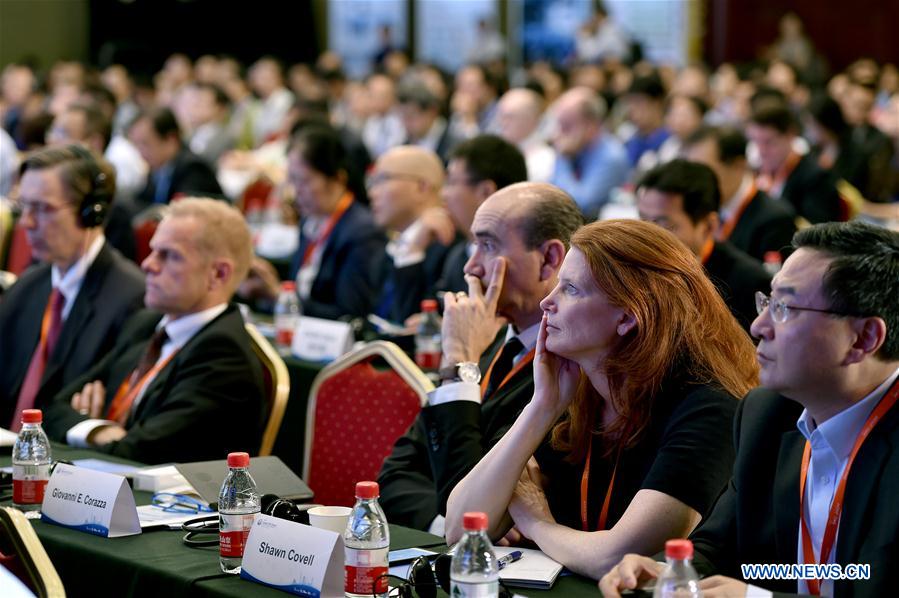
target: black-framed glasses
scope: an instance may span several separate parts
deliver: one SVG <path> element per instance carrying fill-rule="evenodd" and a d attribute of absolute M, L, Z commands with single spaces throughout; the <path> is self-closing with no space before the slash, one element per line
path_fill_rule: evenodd
<path fill-rule="evenodd" d="M 167 512 L 183 513 L 188 514 L 195 513 L 210 513 L 215 511 L 210 506 L 192 497 L 185 495 L 161 492 L 153 495 L 152 500 L 153 505 Z"/>
<path fill-rule="evenodd" d="M 366 176 L 365 181 L 365 186 L 367 190 L 369 190 L 382 183 L 394 180 L 405 180 L 419 182 L 425 180 L 416 175 L 401 173 L 396 173 L 382 172 L 375 174 Z"/>
<path fill-rule="evenodd" d="M 389 574 L 382 575 L 376 581 L 375 588 L 381 579 L 386 579 L 389 583 L 392 579 L 399 584 L 389 589 L 388 596 L 402 598 L 436 598 L 438 587 L 449 595 L 451 590 L 450 569 L 452 558 L 451 554 L 441 554 L 436 558 L 433 569 L 427 556 L 418 557 L 410 566 L 407 579 Z M 512 593 L 499 579 L 499 598 L 511 598 Z"/>
<path fill-rule="evenodd" d="M 763 293 L 757 291 L 755 294 L 755 300 L 757 312 L 760 316 L 766 308 L 769 309 L 773 321 L 777 323 L 782 323 L 788 320 L 791 312 L 807 311 L 828 314 L 843 317 L 851 317 L 851 314 L 844 313 L 839 311 L 789 305 L 781 299 L 773 299 Z"/>

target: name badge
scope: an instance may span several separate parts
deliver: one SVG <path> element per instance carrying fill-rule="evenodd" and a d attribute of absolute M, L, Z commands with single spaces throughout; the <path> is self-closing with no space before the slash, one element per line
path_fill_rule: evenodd
<path fill-rule="evenodd" d="M 46 487 L 41 509 L 43 521 L 104 537 L 118 537 L 139 534 L 141 530 L 133 494 L 123 476 L 58 463 Z"/>
<path fill-rule="evenodd" d="M 343 542 L 338 533 L 260 514 L 256 516 L 245 546 L 240 577 L 245 579 L 300 596 L 314 598 L 336 596 L 343 596 Z"/>
<path fill-rule="evenodd" d="M 299 358 L 309 361 L 330 362 L 341 356 L 351 349 L 354 341 L 354 336 L 351 325 L 346 322 L 328 320 L 304 316 L 299 319 L 292 341 L 292 353 Z"/>

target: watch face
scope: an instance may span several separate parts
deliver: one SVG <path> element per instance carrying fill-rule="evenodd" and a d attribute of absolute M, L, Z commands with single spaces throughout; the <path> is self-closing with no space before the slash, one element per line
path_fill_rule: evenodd
<path fill-rule="evenodd" d="M 480 382 L 481 374 L 478 365 L 475 363 L 469 362 L 466 362 L 458 364 L 458 376 L 462 381 L 474 383 Z"/>

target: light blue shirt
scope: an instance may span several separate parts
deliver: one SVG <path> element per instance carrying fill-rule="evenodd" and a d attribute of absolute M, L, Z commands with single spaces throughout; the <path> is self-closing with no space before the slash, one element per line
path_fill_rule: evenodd
<path fill-rule="evenodd" d="M 568 192 L 575 200 L 587 218 L 595 219 L 603 205 L 609 201 L 612 189 L 625 183 L 630 167 L 627 152 L 619 140 L 608 132 L 604 132 L 574 158 L 559 155 L 556 160 L 554 170 L 550 182 Z"/>
<path fill-rule="evenodd" d="M 874 408 L 899 376 L 899 368 L 865 398 L 817 426 L 806 409 L 802 412 L 796 426 L 811 445 L 811 454 L 806 484 L 803 509 L 815 552 L 814 560 L 819 563 L 819 554 L 831 505 L 839 480 L 842 475 L 857 437 Z M 821 596 L 833 596 L 833 582 L 828 580 L 821 583 Z M 802 542 L 801 525 L 798 537 L 798 563 L 805 563 Z M 839 535 L 839 529 L 827 562 L 835 563 L 836 541 Z M 798 593 L 808 593 L 807 583 L 801 579 L 798 583 Z"/>

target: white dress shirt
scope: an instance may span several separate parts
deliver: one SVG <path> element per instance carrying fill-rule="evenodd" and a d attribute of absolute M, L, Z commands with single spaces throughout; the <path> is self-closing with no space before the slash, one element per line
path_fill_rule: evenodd
<path fill-rule="evenodd" d="M 65 300 L 61 316 L 62 322 L 66 320 L 77 298 L 87 272 L 93 264 L 106 241 L 102 232 L 88 247 L 82 256 L 63 274 L 57 265 L 51 266 L 51 284 L 64 296 Z"/>

